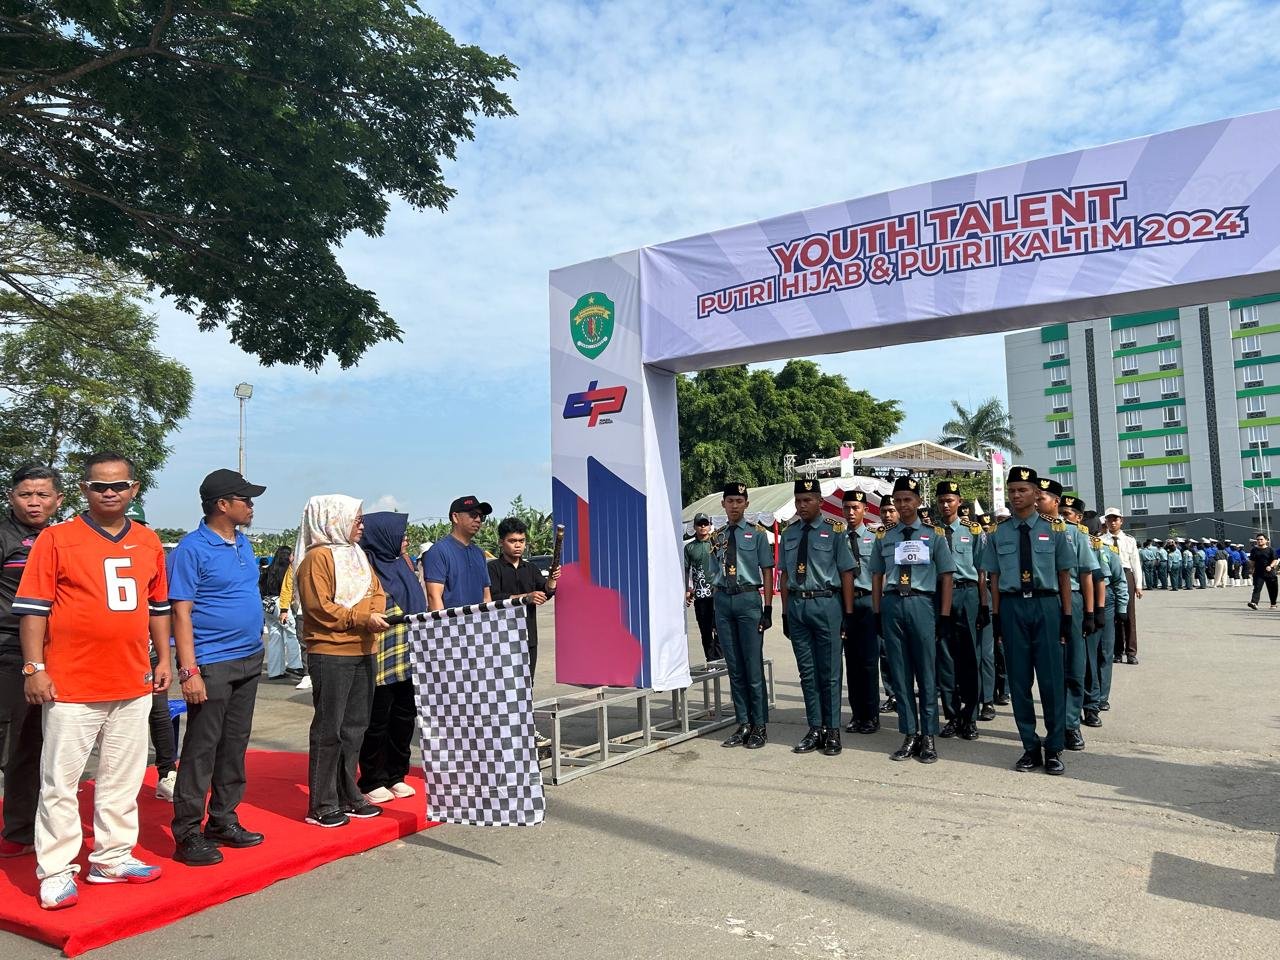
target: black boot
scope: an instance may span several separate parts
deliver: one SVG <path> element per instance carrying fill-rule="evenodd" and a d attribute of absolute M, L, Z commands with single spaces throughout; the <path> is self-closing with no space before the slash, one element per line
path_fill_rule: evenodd
<path fill-rule="evenodd" d="M 918 742 L 919 738 L 915 735 L 906 735 L 902 745 L 899 749 L 890 755 L 890 759 L 894 761 L 904 761 L 911 758 L 918 751 Z"/>
<path fill-rule="evenodd" d="M 746 749 L 758 749 L 763 747 L 767 742 L 767 730 L 765 725 L 752 725 L 745 744 Z"/>
<path fill-rule="evenodd" d="M 842 750 L 839 727 L 833 727 L 828 729 L 824 739 L 822 751 L 825 756 L 834 756 L 839 754 Z"/>
<path fill-rule="evenodd" d="M 918 745 L 917 758 L 920 763 L 929 764 L 936 762 L 938 758 L 935 746 L 934 736 L 921 736 L 918 741 Z"/>
<path fill-rule="evenodd" d="M 956 737 L 958 730 L 956 719 L 948 719 L 938 735 L 940 737 L 944 739 L 950 739 Z"/>
<path fill-rule="evenodd" d="M 802 739 L 793 749 L 793 753 L 801 754 L 812 752 L 819 747 L 822 741 L 821 732 L 819 728 L 811 727 Z"/>
<path fill-rule="evenodd" d="M 722 742 L 722 747 L 736 747 L 744 744 L 750 731 L 750 726 L 747 724 L 740 724 L 732 734 L 727 739 Z"/>

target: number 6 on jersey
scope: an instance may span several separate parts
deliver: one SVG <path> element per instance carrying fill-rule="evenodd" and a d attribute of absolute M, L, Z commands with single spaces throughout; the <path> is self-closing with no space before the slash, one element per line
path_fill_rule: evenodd
<path fill-rule="evenodd" d="M 106 590 L 106 600 L 108 608 L 113 611 L 131 611 L 137 609 L 138 595 L 136 580 L 131 577 L 121 576 L 120 571 L 130 568 L 133 564 L 130 558 L 107 558 L 103 560 Z"/>

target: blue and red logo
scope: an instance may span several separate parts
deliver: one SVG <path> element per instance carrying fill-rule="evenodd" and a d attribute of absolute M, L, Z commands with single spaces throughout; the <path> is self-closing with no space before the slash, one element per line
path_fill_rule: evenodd
<path fill-rule="evenodd" d="M 588 418 L 588 428 L 593 427 L 600 423 L 612 423 L 605 415 L 620 412 L 623 408 L 628 389 L 624 386 L 598 388 L 598 381 L 592 380 L 585 391 L 568 394 L 563 413 L 563 419 Z"/>

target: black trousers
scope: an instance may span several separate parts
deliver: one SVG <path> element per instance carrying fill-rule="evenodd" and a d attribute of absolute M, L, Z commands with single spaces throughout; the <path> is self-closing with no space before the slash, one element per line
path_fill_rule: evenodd
<path fill-rule="evenodd" d="M 1256 573 L 1253 576 L 1253 588 L 1251 602 L 1255 604 L 1260 600 L 1264 585 L 1271 605 L 1275 606 L 1277 602 L 1278 582 L 1276 576 Z"/>
<path fill-rule="evenodd" d="M 853 632 L 845 634 L 843 642 L 848 698 L 853 722 L 858 723 L 879 719 L 880 639 L 876 632 L 874 615 L 870 596 L 855 598 L 853 610 Z"/>
<path fill-rule="evenodd" d="M 168 692 L 153 695 L 152 705 L 148 720 L 152 745 L 155 755 L 155 765 L 160 779 L 176 769 L 176 745 L 174 741 L 173 722 L 168 709 Z M 154 649 L 151 653 L 151 664 L 153 669 L 159 664 L 159 658 Z"/>
<path fill-rule="evenodd" d="M 34 826 L 40 788 L 40 760 L 43 743 L 41 707 L 26 703 L 20 658 L 0 660 L 0 727 L 7 728 L 0 747 L 4 778 L 2 835 L 4 839 L 24 846 L 34 843 Z"/>
<path fill-rule="evenodd" d="M 371 706 L 375 691 L 374 675 L 375 659 L 373 655 L 342 656 L 313 653 L 308 656 L 307 667 L 312 680 L 314 714 L 309 733 L 309 773 L 310 813 L 322 815 L 356 807 L 365 802 L 356 781 L 357 766 L 364 737 L 369 724 Z"/>
<path fill-rule="evenodd" d="M 249 741 L 264 653 L 259 652 L 250 656 L 199 667 L 208 698 L 203 704 L 189 704 L 174 798 L 173 836 L 178 842 L 200 829 L 206 810 L 206 795 L 208 799 L 208 827 L 214 829 L 228 828 L 237 822 L 236 810 L 243 797 L 246 783 L 245 756 Z"/>
<path fill-rule="evenodd" d="M 714 605 L 714 596 L 704 597 L 696 597 L 693 603 L 695 615 L 698 626 L 705 659 L 709 661 L 722 659 L 724 655 L 716 635 Z"/>
<path fill-rule="evenodd" d="M 385 788 L 402 781 L 409 770 L 413 738 L 417 716 L 413 682 L 407 680 L 375 686 L 368 724 L 359 755 L 360 775 L 357 786 L 363 794 L 380 787 Z"/>

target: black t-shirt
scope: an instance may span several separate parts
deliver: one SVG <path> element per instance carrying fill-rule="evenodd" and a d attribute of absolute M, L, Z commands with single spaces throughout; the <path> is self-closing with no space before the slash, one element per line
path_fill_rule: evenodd
<path fill-rule="evenodd" d="M 545 593 L 550 597 L 554 594 L 554 590 L 548 590 L 546 578 L 536 566 L 527 560 L 522 560 L 518 567 L 514 566 L 502 556 L 488 561 L 491 597 L 494 601 L 507 599 L 513 596 L 538 591 Z M 529 605 L 527 619 L 529 640 L 536 643 L 537 637 L 536 614 L 537 607 Z"/>
<path fill-rule="evenodd" d="M 1266 568 L 1277 559 L 1275 551 L 1272 547 L 1261 548 L 1256 546 L 1250 551 L 1249 558 L 1252 564 L 1253 575 L 1275 576 L 1274 571 L 1267 572 Z"/>
<path fill-rule="evenodd" d="M 32 545 L 40 529 L 30 527 L 18 520 L 10 510 L 0 522 L 0 659 L 21 658 L 21 646 L 19 638 L 19 618 L 12 613 L 12 605 Z"/>

